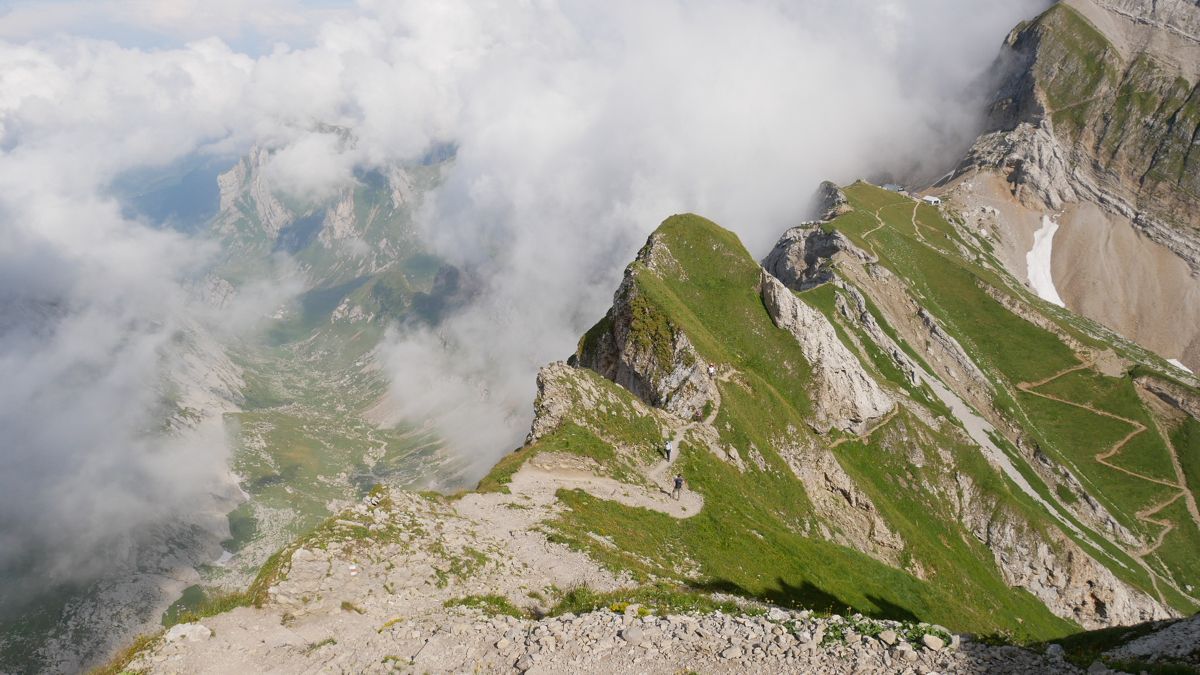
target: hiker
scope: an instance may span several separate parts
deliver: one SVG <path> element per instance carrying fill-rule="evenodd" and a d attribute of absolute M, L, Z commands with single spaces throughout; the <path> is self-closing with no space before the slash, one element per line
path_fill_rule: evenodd
<path fill-rule="evenodd" d="M 715 366 L 710 364 L 708 367 L 707 371 L 710 378 L 715 376 L 716 372 L 716 370 Z"/>
<path fill-rule="evenodd" d="M 671 440 L 667 440 L 664 447 L 666 458 L 668 462 L 674 462 L 674 445 Z"/>
<path fill-rule="evenodd" d="M 674 485 L 672 493 L 672 497 L 677 501 L 679 500 L 685 482 L 683 477 L 681 474 L 677 474 L 674 479 Z"/>

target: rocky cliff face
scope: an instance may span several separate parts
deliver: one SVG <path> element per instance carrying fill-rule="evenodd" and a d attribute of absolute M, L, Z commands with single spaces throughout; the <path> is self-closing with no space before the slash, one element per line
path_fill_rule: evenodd
<path fill-rule="evenodd" d="M 629 390 L 648 404 L 662 408 L 684 419 L 700 417 L 716 398 L 712 380 L 707 373 L 708 364 L 699 356 L 688 337 L 640 288 L 631 265 L 614 297 L 614 304 L 606 317 L 585 336 L 575 357 L 580 365 L 590 368 Z M 638 256 L 633 266 L 643 266 L 652 273 L 677 268 L 671 254 L 658 238 L 652 236 Z"/>
<path fill-rule="evenodd" d="M 1190 368 L 1200 368 L 1200 248 L 1200 156 L 1196 149 L 1200 128 L 1200 41 L 1196 38 L 1200 7 L 1190 0 L 1064 0 L 1011 33 L 997 62 L 998 85 L 990 108 L 989 129 L 976 142 L 952 178 L 938 188 L 959 217 L 993 237 L 1005 266 L 1017 277 L 1051 279 L 1055 294 L 1070 308 Z M 1036 233 L 1048 218 L 1056 227 L 1041 263 L 1029 267 Z"/>
<path fill-rule="evenodd" d="M 1011 74 L 1001 85 L 991 110 L 995 131 L 982 137 L 968 157 L 967 166 L 989 166 L 1003 170 L 1016 190 L 1028 190 L 1022 197 L 1039 200 L 1052 210 L 1060 210 L 1065 203 L 1091 200 L 1130 219 L 1144 233 L 1182 256 L 1196 269 L 1200 264 L 1200 154 L 1193 151 L 1200 126 L 1200 81 L 1200 44 L 1196 37 L 1200 7 L 1190 1 L 1154 2 L 1139 0 L 1075 0 L 1058 4 L 1035 21 L 1011 33 L 1002 62 Z"/>
<path fill-rule="evenodd" d="M 959 516 L 975 536 L 992 551 L 997 565 L 1010 585 L 1026 589 L 1059 615 L 1076 621 L 1085 628 L 1096 629 L 1116 624 L 1125 625 L 1170 618 L 1172 614 L 1158 602 L 1145 593 L 1130 588 L 1068 538 L 1057 532 L 1049 536 L 1035 532 L 1015 514 L 981 498 L 970 479 L 960 476 L 951 490 L 957 494 L 959 501 Z"/>
<path fill-rule="evenodd" d="M 1116 13 L 1126 16 L 1140 23 L 1163 29 L 1200 43 L 1200 13 L 1197 9 L 1200 3 L 1193 0 L 1097 0 L 1097 4 Z"/>
<path fill-rule="evenodd" d="M 895 401 L 885 393 L 842 342 L 826 317 L 800 300 L 780 281 L 763 270 L 761 288 L 763 303 L 775 324 L 795 337 L 813 369 L 813 383 L 815 414 L 812 424 L 817 431 L 825 433 L 834 428 L 851 433 L 862 433 L 870 423 L 883 417 L 895 407 Z"/>
<path fill-rule="evenodd" d="M 811 225 L 791 228 L 785 232 L 762 263 L 767 272 L 791 289 L 803 291 L 834 280 L 833 257 L 844 252 L 863 261 L 871 260 L 871 256 L 855 246 L 839 232 L 826 232 L 818 227 Z M 836 214 L 837 209 L 826 210 L 827 214 Z"/>

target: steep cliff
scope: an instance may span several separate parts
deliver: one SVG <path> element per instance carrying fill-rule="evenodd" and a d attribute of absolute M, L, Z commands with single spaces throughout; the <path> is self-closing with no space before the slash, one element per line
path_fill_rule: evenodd
<path fill-rule="evenodd" d="M 1200 140 L 1200 41 L 1196 38 L 1200 7 L 1189 0 L 1065 0 L 1010 34 L 997 65 L 998 86 L 990 111 L 990 130 L 979 138 L 956 173 L 937 190 L 960 218 L 992 238 L 1004 265 L 1019 279 L 1040 280 L 1044 297 L 1059 299 L 1067 306 L 1192 369 L 1200 369 Z M 1035 251 L 1039 233 L 1043 246 Z"/>

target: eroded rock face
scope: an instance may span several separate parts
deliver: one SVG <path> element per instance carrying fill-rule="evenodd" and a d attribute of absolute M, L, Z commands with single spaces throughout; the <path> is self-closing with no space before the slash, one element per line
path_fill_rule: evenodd
<path fill-rule="evenodd" d="M 1116 13 L 1127 16 L 1139 22 L 1162 28 L 1195 41 L 1200 41 L 1200 3 L 1196 0 L 1093 0 L 1099 5 Z"/>
<path fill-rule="evenodd" d="M 1113 573 L 1093 559 L 1076 544 L 1056 530 L 1045 533 L 1034 532 L 1026 522 L 982 497 L 967 477 L 958 475 L 954 493 L 958 497 L 960 521 L 991 551 L 1006 583 L 1028 590 L 1058 616 L 1072 620 L 1089 629 L 1135 624 L 1146 621 L 1170 618 L 1176 615 L 1154 599 L 1117 579 Z"/>
<path fill-rule="evenodd" d="M 894 408 L 895 402 L 864 369 L 859 361 L 840 340 L 832 325 L 821 313 L 802 302 L 780 281 L 763 269 L 761 280 L 761 297 L 775 325 L 791 333 L 800 345 L 803 354 L 812 366 L 813 376 L 814 429 L 824 434 L 834 428 L 853 433 L 861 433 L 871 421 L 881 418 Z"/>
<path fill-rule="evenodd" d="M 604 319 L 587 334 L 574 358 L 578 365 L 589 368 L 625 388 L 648 404 L 686 419 L 697 418 L 718 399 L 715 382 L 707 374 L 708 365 L 694 348 L 689 338 L 656 306 L 641 294 L 631 266 L 614 298 L 614 304 Z M 677 265 L 666 246 L 653 236 L 637 258 L 653 272 Z"/>
<path fill-rule="evenodd" d="M 852 209 L 845 195 L 837 185 L 830 181 L 825 181 L 820 184 L 816 195 L 817 207 L 823 220 L 829 221 Z"/>
<path fill-rule="evenodd" d="M 1138 385 L 1172 407 L 1186 413 L 1196 419 L 1200 420 L 1200 397 L 1183 387 L 1156 377 L 1142 376 L 1135 379 L 1136 385 Z"/>
<path fill-rule="evenodd" d="M 1090 202 L 1132 221 L 1137 229 L 1186 260 L 1194 270 L 1200 270 L 1200 197 L 1200 155 L 1192 151 L 1200 118 L 1195 111 L 1200 92 L 1196 82 L 1200 69 L 1200 6 L 1191 0 L 1070 0 L 1012 33 L 999 62 L 1005 70 L 990 110 L 992 130 L 978 139 L 959 171 L 981 168 L 997 170 L 1007 177 L 1019 199 L 1056 211 L 1071 203 Z"/>
<path fill-rule="evenodd" d="M 831 452 L 805 441 L 805 437 L 795 429 L 790 437 L 776 440 L 774 446 L 793 473 L 804 484 L 805 492 L 822 522 L 818 526 L 824 538 L 839 544 L 853 548 L 895 567 L 901 567 L 901 554 L 906 545 L 902 537 L 891 529 L 879 513 L 871 498 L 863 492 L 845 471 Z"/>
<path fill-rule="evenodd" d="M 838 231 L 826 232 L 816 226 L 801 226 L 788 229 L 763 261 L 763 267 L 788 287 L 798 291 L 803 291 L 834 280 L 833 258 L 843 252 L 865 261 L 873 258 L 855 246 Z"/>
<path fill-rule="evenodd" d="M 255 147 L 250 154 L 218 177 L 218 185 L 220 192 L 220 209 L 222 213 L 235 212 L 238 202 L 248 198 L 253 206 L 268 235 L 274 236 L 295 217 L 274 195 L 264 170 L 271 158 L 270 151 L 262 147 Z"/>
<path fill-rule="evenodd" d="M 530 445 L 552 432 L 560 426 L 565 416 L 569 414 L 574 401 L 565 384 L 568 380 L 570 367 L 562 363 L 554 363 L 540 369 L 537 378 L 537 394 L 534 404 L 534 418 L 525 444 Z"/>
<path fill-rule="evenodd" d="M 1200 667 L 1200 651 L 1197 647 L 1200 643 L 1200 614 L 1173 624 L 1153 633 L 1139 637 L 1126 644 L 1105 653 L 1107 657 L 1120 660 L 1147 660 L 1190 664 L 1194 667 Z"/>

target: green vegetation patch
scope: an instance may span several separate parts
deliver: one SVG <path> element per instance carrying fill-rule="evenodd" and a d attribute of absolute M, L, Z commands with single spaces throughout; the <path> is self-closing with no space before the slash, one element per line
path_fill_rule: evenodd
<path fill-rule="evenodd" d="M 1035 74 L 1048 100 L 1056 126 L 1076 135 L 1086 126 L 1097 96 L 1109 92 L 1117 85 L 1123 68 L 1119 54 L 1103 34 L 1076 10 L 1061 3 L 1055 5 L 1035 21 L 1033 30 L 1040 36 L 1038 47 L 1039 58 L 1034 65 Z"/>
<path fill-rule="evenodd" d="M 660 616 L 680 614 L 723 612 L 729 614 L 756 614 L 765 612 L 760 606 L 749 606 L 728 601 L 718 601 L 708 592 L 700 591 L 683 585 L 661 582 L 608 592 L 598 592 L 585 586 L 572 589 L 563 594 L 549 612 L 548 616 L 558 616 L 569 613 L 580 614 L 603 610 L 624 613 L 629 606 L 637 605 L 644 611 L 643 615 L 654 614 Z"/>
<path fill-rule="evenodd" d="M 185 590 L 179 599 L 164 612 L 161 623 L 166 629 L 178 624 L 197 622 L 205 618 L 226 612 L 238 607 L 251 605 L 251 598 L 247 592 L 224 592 L 207 590 L 198 585 L 193 585 Z"/>
<path fill-rule="evenodd" d="M 990 366 L 1013 382 L 1034 381 L 1077 364 L 1077 360 L 1069 348 L 1054 334 L 1012 313 L 981 288 L 979 272 L 956 256 L 946 256 L 901 233 L 912 230 L 910 223 L 885 219 L 886 226 L 871 235 L 881 262 L 893 272 L 909 281 L 919 300 L 963 346 L 977 363 L 986 368 Z M 884 190 L 859 183 L 846 189 L 847 196 L 856 208 L 864 208 Z M 836 227 L 843 216 L 833 222 Z"/>
<path fill-rule="evenodd" d="M 1188 486 L 1194 495 L 1200 495 L 1200 422 L 1188 416 L 1176 429 L 1171 435 L 1171 442 L 1179 460 Z"/>
<path fill-rule="evenodd" d="M 493 594 L 485 595 L 472 595 L 448 600 L 442 605 L 447 608 L 458 607 L 465 607 L 479 610 L 489 616 L 498 616 L 503 615 L 518 618 L 528 618 L 528 613 L 515 606 L 504 596 Z"/>
<path fill-rule="evenodd" d="M 1072 469 L 1073 473 L 1083 481 L 1088 492 L 1101 501 L 1123 525 L 1134 531 L 1155 535 L 1158 529 L 1148 525 L 1135 515 L 1139 510 L 1168 498 L 1173 492 L 1170 487 L 1137 478 L 1105 465 L 1096 460 L 1096 456 L 1108 451 L 1135 429 L 1123 421 L 1102 416 L 1078 407 L 1023 393 L 1017 397 L 1021 407 L 1025 411 L 1041 448 Z M 1153 428 L 1138 435 L 1153 434 Z M 1115 456 L 1108 461 L 1115 463 Z"/>

